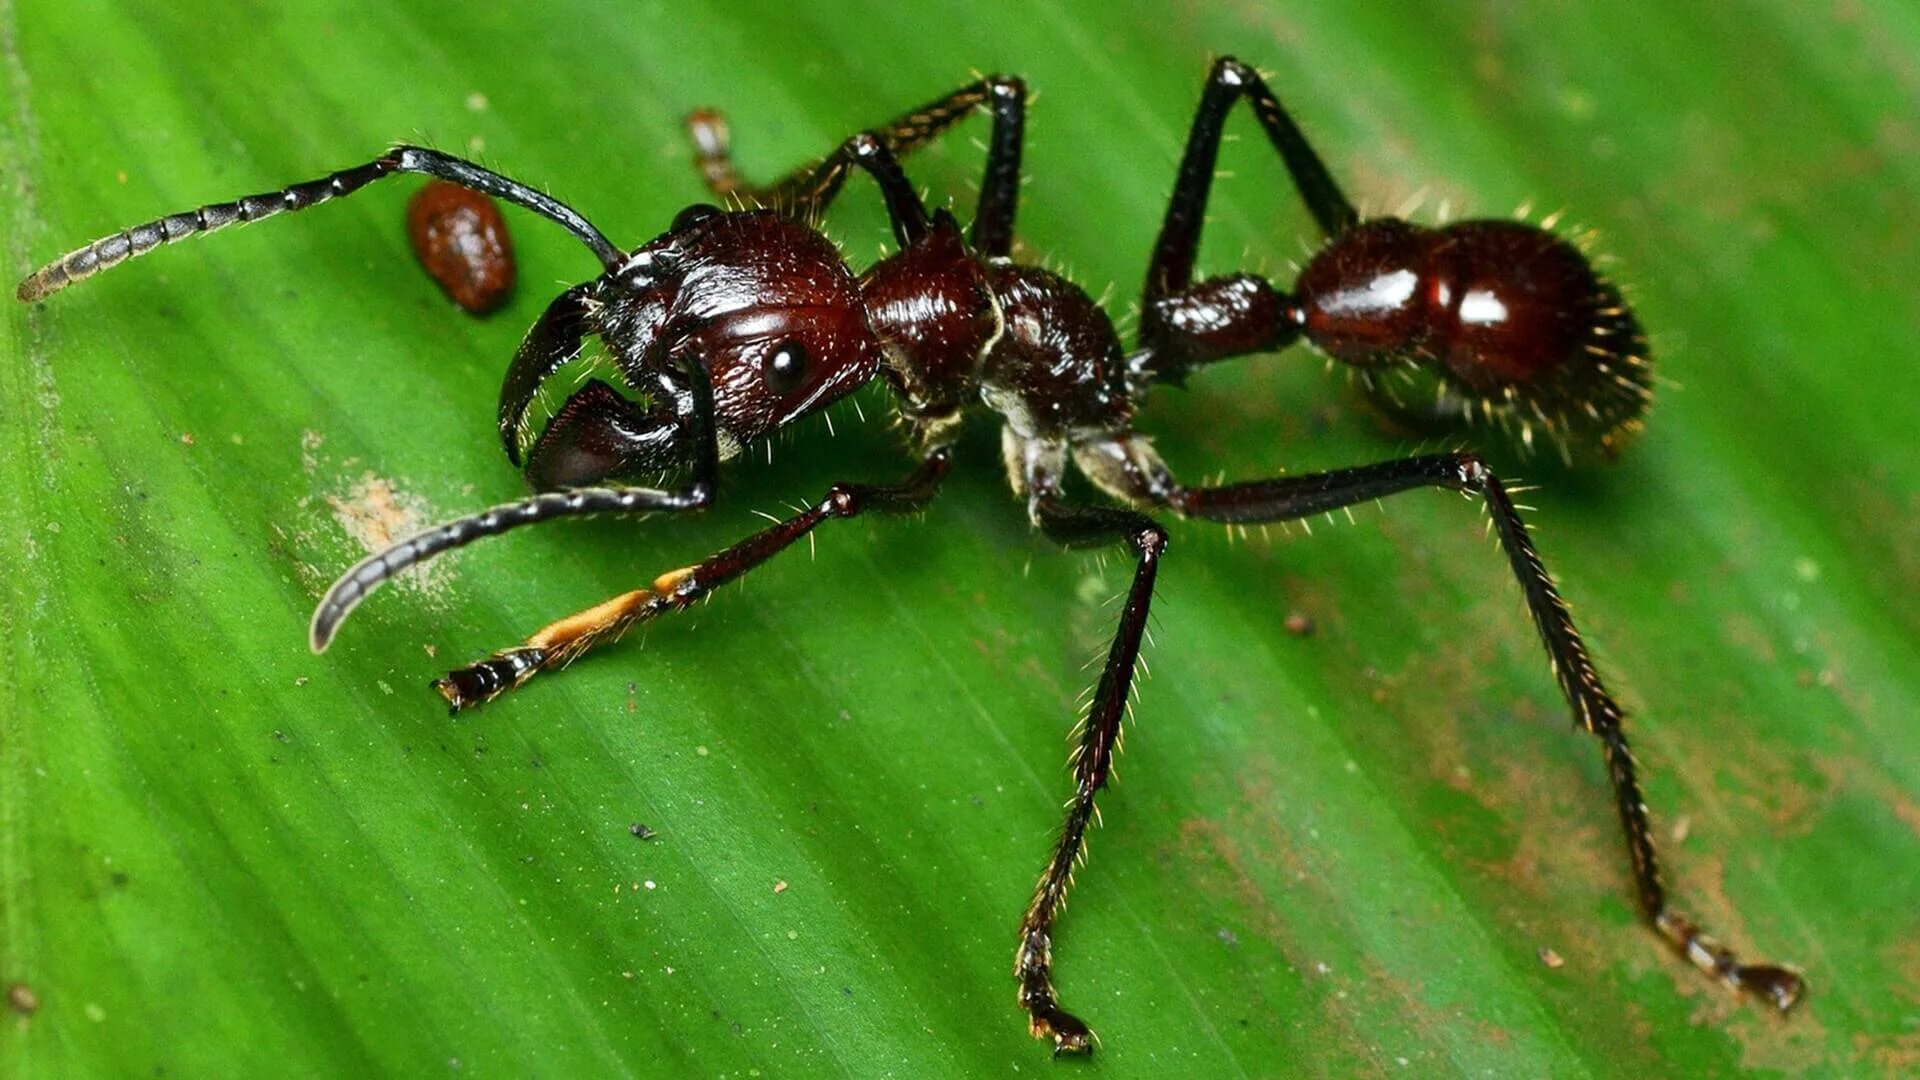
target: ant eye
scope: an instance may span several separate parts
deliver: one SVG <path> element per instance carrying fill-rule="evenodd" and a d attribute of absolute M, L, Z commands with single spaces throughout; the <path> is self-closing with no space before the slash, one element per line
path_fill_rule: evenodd
<path fill-rule="evenodd" d="M 763 360 L 763 377 L 768 387 L 776 393 L 784 395 L 798 388 L 805 377 L 809 361 L 808 353 L 802 344 L 795 340 L 781 344 Z"/>
<path fill-rule="evenodd" d="M 690 205 L 681 211 L 672 222 L 671 231 L 678 232 L 699 224 L 721 213 L 718 207 L 704 203 Z"/>

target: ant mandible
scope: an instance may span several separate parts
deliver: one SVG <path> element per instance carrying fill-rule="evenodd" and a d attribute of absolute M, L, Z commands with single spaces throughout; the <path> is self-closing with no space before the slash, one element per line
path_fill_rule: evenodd
<path fill-rule="evenodd" d="M 1147 509 L 1233 524 L 1291 521 L 1424 486 L 1460 491 L 1483 501 L 1577 724 L 1601 740 L 1644 918 L 1674 950 L 1735 991 L 1760 993 L 1784 1013 L 1803 995 L 1803 980 L 1789 967 L 1745 964 L 1668 904 L 1621 708 L 1606 690 L 1505 486 L 1472 451 L 1429 454 L 1336 471 L 1215 486 L 1181 484 L 1131 423 L 1146 391 L 1212 362 L 1306 342 L 1369 376 L 1417 370 L 1435 382 L 1434 412 L 1500 419 L 1528 442 L 1534 432 L 1611 451 L 1639 424 L 1651 386 L 1643 338 L 1629 309 L 1576 248 L 1544 229 L 1509 221 L 1465 221 L 1437 229 L 1357 213 L 1259 74 L 1230 57 L 1212 64 L 1147 273 L 1137 345 L 1129 352 L 1099 304 L 1061 275 L 1011 261 L 1026 99 L 1020 79 L 988 76 L 883 126 L 849 138 L 823 160 L 762 188 L 744 183 L 732 169 L 724 120 L 709 111 L 688 117 L 698 164 L 710 190 L 742 208 L 692 205 L 656 240 L 624 252 L 572 208 L 504 176 L 440 152 L 409 145 L 319 180 L 159 219 L 85 246 L 26 278 L 17 296 L 31 302 L 168 241 L 329 201 L 395 173 L 427 173 L 531 210 L 565 227 L 601 260 L 603 274 L 559 294 L 523 340 L 503 381 L 497 433 L 537 495 L 428 530 L 361 561 L 328 590 L 312 618 L 310 645 L 324 651 L 347 614 L 387 577 L 439 553 L 528 524 L 587 514 L 704 510 L 714 499 L 718 463 L 879 377 L 892 389 L 921 458 L 900 484 L 835 483 L 818 503 L 700 562 L 566 618 L 433 684 L 456 711 L 487 701 L 657 615 L 686 608 L 833 519 L 921 510 L 941 487 L 965 413 L 982 402 L 1002 418 L 1005 467 L 1035 526 L 1067 548 L 1125 544 L 1138 561 L 1071 763 L 1076 786 L 1061 833 L 1020 925 L 1015 964 L 1019 1004 L 1057 1053 L 1091 1050 L 1090 1028 L 1060 1006 L 1051 976 L 1053 930 L 1112 762 L 1168 533 Z M 1327 239 L 1288 292 L 1251 273 L 1192 280 L 1224 118 L 1245 97 Z M 898 162 L 978 109 L 991 113 L 992 127 L 977 213 L 965 236 L 949 211 L 927 211 Z M 813 224 L 857 168 L 878 184 L 899 250 L 858 275 Z M 549 377 L 580 355 L 589 337 L 602 341 L 626 388 L 595 379 L 574 390 L 535 435 L 533 418 Z M 1064 491 L 1068 462 L 1120 506 L 1081 502 Z M 616 477 L 672 477 L 656 486 L 609 486 Z"/>

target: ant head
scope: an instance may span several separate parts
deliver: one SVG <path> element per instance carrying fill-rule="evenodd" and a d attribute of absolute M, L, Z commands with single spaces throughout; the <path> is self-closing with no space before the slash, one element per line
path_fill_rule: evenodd
<path fill-rule="evenodd" d="M 671 229 L 593 283 L 573 288 L 556 300 L 522 344 L 503 387 L 499 425 L 509 456 L 518 463 L 524 452 L 528 481 L 539 489 L 588 485 L 610 477 L 664 472 L 693 461 L 703 420 L 711 423 L 722 459 L 874 379 L 882 356 L 856 281 L 832 242 L 797 222 L 769 211 L 728 212 L 698 204 L 678 214 Z M 598 338 L 620 389 L 598 378 L 578 387 L 533 437 L 534 405 L 544 400 L 550 377 L 581 355 L 588 337 Z M 690 375 L 696 363 L 711 389 L 711 417 L 699 418 Z"/>

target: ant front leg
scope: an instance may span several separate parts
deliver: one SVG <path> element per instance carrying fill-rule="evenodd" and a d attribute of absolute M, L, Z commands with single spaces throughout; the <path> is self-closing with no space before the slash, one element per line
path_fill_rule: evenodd
<path fill-rule="evenodd" d="M 302 210 L 348 195 L 373 182 L 400 173 L 421 173 L 524 207 L 560 225 L 586 245 L 608 270 L 617 267 L 625 257 L 598 229 L 570 207 L 526 185 L 459 158 L 423 147 L 400 145 L 371 162 L 271 192 L 201 207 L 135 226 L 75 250 L 34 272 L 18 285 L 17 299 L 30 303 L 160 246 L 238 223 L 249 223 L 286 212 Z"/>
<path fill-rule="evenodd" d="M 1011 249 L 1019 186 L 1027 92 L 1024 82 L 1014 76 L 989 75 L 868 132 L 893 155 L 900 158 L 928 144 L 984 105 L 992 114 L 993 122 L 976 216 L 968 236 L 972 247 L 990 256 L 1006 256 Z M 828 168 L 833 159 L 799 169 L 766 186 L 751 185 L 740 177 L 731 158 L 729 128 L 722 113 L 704 108 L 687 115 L 686 124 L 704 182 L 715 195 L 787 210 L 797 216 L 823 213 L 844 184 L 846 168 Z"/>
<path fill-rule="evenodd" d="M 1085 1023 L 1060 1007 L 1052 976 L 1052 936 L 1077 864 L 1083 859 L 1086 832 L 1097 820 L 1096 795 L 1109 781 L 1148 618 L 1158 565 L 1169 539 L 1163 526 L 1137 511 L 1068 503 L 1060 497 L 1053 451 L 1028 445 L 1039 453 L 1027 453 L 1030 516 L 1049 538 L 1066 547 L 1081 548 L 1126 543 L 1137 556 L 1136 570 L 1101 675 L 1082 723 L 1071 760 L 1075 787 L 1059 837 L 1022 920 L 1014 964 L 1020 1006 L 1029 1013 L 1031 1033 L 1037 1038 L 1052 1038 L 1056 1054 L 1091 1052 L 1094 1035 Z"/>
<path fill-rule="evenodd" d="M 1732 952 L 1670 906 L 1661 877 L 1649 816 L 1624 728 L 1625 712 L 1604 687 L 1579 633 L 1506 488 L 1476 454 L 1461 452 L 1422 456 L 1344 470 L 1212 487 L 1186 488 L 1177 483 L 1144 440 L 1126 438 L 1080 448 L 1074 460 L 1095 484 L 1120 498 L 1165 506 L 1185 515 L 1234 525 L 1296 520 L 1423 487 L 1438 487 L 1477 496 L 1485 505 L 1550 660 L 1551 668 L 1579 726 L 1600 739 L 1626 840 L 1641 911 L 1650 925 L 1683 957 L 1737 993 L 1758 993 L 1784 1014 L 1805 992 L 1800 974 L 1782 966 L 1742 963 Z"/>
<path fill-rule="evenodd" d="M 1292 300 L 1261 277 L 1243 274 L 1192 281 L 1225 119 L 1236 101 L 1245 96 L 1320 228 L 1331 237 L 1356 224 L 1360 219 L 1300 130 L 1257 71 L 1229 56 L 1213 63 L 1195 116 L 1147 274 L 1141 305 L 1140 343 L 1144 353 L 1135 363 L 1159 378 L 1177 381 L 1191 368 L 1217 359 L 1280 348 L 1296 339 L 1300 330 L 1291 313 Z"/>
<path fill-rule="evenodd" d="M 620 595 L 544 627 L 519 646 L 500 651 L 489 658 L 452 672 L 433 683 L 455 712 L 486 702 L 526 682 L 539 672 L 563 667 L 599 643 L 615 640 L 638 622 L 692 606 L 719 586 L 740 577 L 805 536 L 827 520 L 854 517 L 866 512 L 907 513 L 919 511 L 933 498 L 951 465 L 950 451 L 942 447 L 928 456 L 911 476 L 898 485 L 835 484 L 815 506 L 775 524 L 698 563 L 663 574 L 646 586 Z"/>

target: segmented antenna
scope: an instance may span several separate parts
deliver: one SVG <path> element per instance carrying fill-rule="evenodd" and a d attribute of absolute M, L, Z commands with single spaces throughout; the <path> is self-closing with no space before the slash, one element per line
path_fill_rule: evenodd
<path fill-rule="evenodd" d="M 526 208 L 555 221 L 587 245 L 609 270 L 626 257 L 598 229 L 570 207 L 536 190 L 467 161 L 426 148 L 401 145 L 373 161 L 275 191 L 209 205 L 141 224 L 88 244 L 39 269 L 22 281 L 15 294 L 21 302 L 33 302 L 157 247 L 239 223 L 248 223 L 287 212 L 301 210 L 350 194 L 372 182 L 397 173 L 419 173 L 434 176 Z"/>
<path fill-rule="evenodd" d="M 705 505 L 709 497 L 704 485 L 681 492 L 646 488 L 590 488 L 540 494 L 518 502 L 506 504 L 426 530 L 367 557 L 339 578 L 320 601 L 310 625 L 310 648 L 317 654 L 325 651 L 343 621 L 375 588 L 392 576 L 451 549 L 519 527 L 558 518 L 607 513 L 638 513 L 695 509 Z"/>

